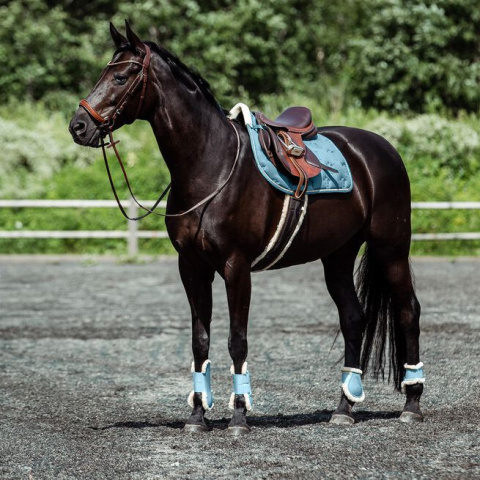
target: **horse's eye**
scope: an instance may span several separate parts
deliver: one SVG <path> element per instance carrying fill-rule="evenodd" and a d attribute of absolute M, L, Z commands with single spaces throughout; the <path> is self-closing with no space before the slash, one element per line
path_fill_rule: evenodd
<path fill-rule="evenodd" d="M 124 85 L 126 82 L 128 77 L 122 74 L 116 74 L 114 75 L 115 83 L 118 85 Z"/>

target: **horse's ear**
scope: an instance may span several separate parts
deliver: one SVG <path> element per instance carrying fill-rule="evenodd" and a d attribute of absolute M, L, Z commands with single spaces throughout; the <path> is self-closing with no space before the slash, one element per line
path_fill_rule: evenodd
<path fill-rule="evenodd" d="M 110 33 L 116 47 L 117 48 L 119 48 L 128 44 L 128 40 L 119 32 L 118 31 L 113 24 L 113 23 L 110 22 Z"/>
<path fill-rule="evenodd" d="M 145 51 L 145 45 L 133 31 L 130 26 L 127 20 L 125 20 L 126 31 L 127 37 L 129 44 L 137 50 L 144 53 Z"/>

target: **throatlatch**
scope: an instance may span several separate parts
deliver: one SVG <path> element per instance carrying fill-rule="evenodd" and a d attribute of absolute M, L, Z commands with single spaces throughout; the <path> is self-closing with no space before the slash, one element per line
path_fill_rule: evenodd
<path fill-rule="evenodd" d="M 401 389 L 402 393 L 406 393 L 406 386 L 408 385 L 421 384 L 425 383 L 425 378 L 424 374 L 423 369 L 424 364 L 421 362 L 416 365 L 412 365 L 404 364 L 405 371 L 405 375 L 403 380 L 401 384 Z"/>
<path fill-rule="evenodd" d="M 346 367 L 342 367 L 342 382 L 341 387 L 344 394 L 347 399 L 353 402 L 359 403 L 364 401 L 365 395 L 361 379 L 362 370 L 354 368 Z"/>
<path fill-rule="evenodd" d="M 210 360 L 206 360 L 202 365 L 201 372 L 196 372 L 194 362 L 192 362 L 192 369 L 193 389 L 189 395 L 188 399 L 188 403 L 190 407 L 194 408 L 193 398 L 195 393 L 202 393 L 202 405 L 205 410 L 211 410 L 214 405 L 214 400 L 211 385 L 211 379 Z"/>
<path fill-rule="evenodd" d="M 253 408 L 253 398 L 251 390 L 250 379 L 250 375 L 247 369 L 247 361 L 242 366 L 242 374 L 235 374 L 234 366 L 232 364 L 231 371 L 233 379 L 233 391 L 231 395 L 229 404 L 229 408 L 233 410 L 235 409 L 235 395 L 244 395 L 246 408 L 250 412 Z"/>

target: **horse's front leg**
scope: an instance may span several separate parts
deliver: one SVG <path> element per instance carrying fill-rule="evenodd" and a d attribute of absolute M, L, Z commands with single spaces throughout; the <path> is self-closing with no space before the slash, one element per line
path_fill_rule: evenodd
<path fill-rule="evenodd" d="M 361 381 L 360 358 L 363 332 L 365 327 L 365 318 L 355 290 L 353 275 L 355 260 L 361 241 L 354 239 L 329 256 L 323 259 L 326 285 L 328 290 L 338 309 L 341 329 L 345 343 L 345 363 L 342 369 L 342 390 L 340 402 L 333 414 L 330 423 L 346 425 L 353 424 L 355 420 L 352 414 L 352 410 L 355 404 L 364 401 L 363 387 Z"/>
<path fill-rule="evenodd" d="M 226 263 L 224 276 L 226 288 L 230 319 L 230 329 L 228 346 L 230 355 L 233 361 L 231 371 L 233 378 L 233 390 L 230 401 L 229 407 L 235 411 L 228 427 L 228 432 L 233 435 L 241 435 L 250 432 L 245 413 L 253 408 L 253 401 L 250 384 L 250 378 L 246 361 L 248 353 L 247 330 L 251 293 L 251 282 L 250 265 L 242 259 L 232 258 Z"/>
<path fill-rule="evenodd" d="M 192 319 L 192 347 L 194 360 L 192 365 L 193 389 L 189 397 L 188 402 L 192 409 L 191 415 L 187 421 L 184 430 L 190 432 L 206 432 L 211 430 L 204 417 L 206 410 L 210 410 L 213 406 L 213 396 L 211 388 L 210 363 L 208 359 L 210 342 L 210 327 L 212 311 L 212 284 L 214 277 L 214 271 L 210 266 L 203 264 L 191 264 L 180 255 L 179 260 L 179 269 L 181 277 L 190 304 Z"/>

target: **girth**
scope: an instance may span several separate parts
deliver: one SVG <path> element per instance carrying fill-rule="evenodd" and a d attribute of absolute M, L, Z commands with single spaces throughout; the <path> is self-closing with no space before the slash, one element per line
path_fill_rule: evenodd
<path fill-rule="evenodd" d="M 322 169 L 329 171 L 337 172 L 336 170 L 323 164 L 305 144 L 304 140 L 313 139 L 317 134 L 317 128 L 312 120 L 311 111 L 305 107 L 289 107 L 274 120 L 270 120 L 261 112 L 254 113 L 259 126 L 259 138 L 262 149 L 276 167 L 285 169 L 288 174 L 298 178 L 298 184 L 294 196 L 299 199 L 305 194 L 308 184 L 308 180 L 320 174 Z"/>
<path fill-rule="evenodd" d="M 261 271 L 270 269 L 283 258 L 293 241 L 301 227 L 307 212 L 308 202 L 308 195 L 305 195 L 301 198 L 296 198 L 287 194 L 284 198 L 284 203 L 281 216 L 276 231 L 261 255 L 254 260 L 251 267 L 252 271 Z"/>

